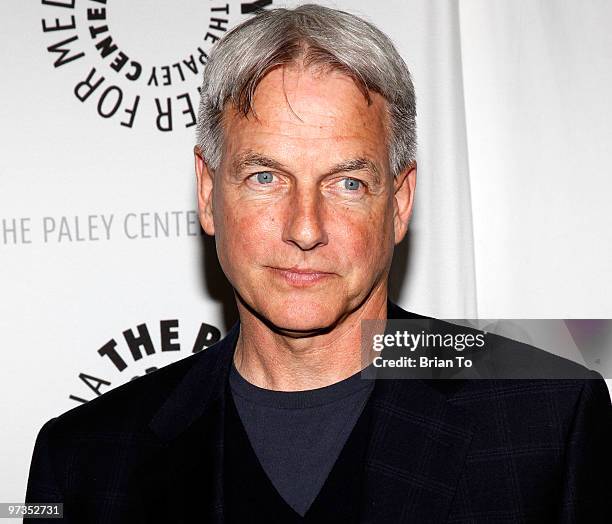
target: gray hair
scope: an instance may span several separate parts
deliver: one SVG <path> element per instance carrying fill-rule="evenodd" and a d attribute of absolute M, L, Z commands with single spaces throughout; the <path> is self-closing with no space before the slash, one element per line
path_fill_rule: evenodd
<path fill-rule="evenodd" d="M 369 22 L 346 12 L 307 3 L 294 9 L 277 8 L 263 11 L 228 32 L 215 46 L 205 67 L 198 117 L 197 142 L 208 165 L 214 170 L 220 165 L 223 137 L 222 118 L 225 105 L 229 102 L 246 117 L 252 109 L 252 103 L 256 87 L 266 74 L 276 67 L 301 62 L 306 66 L 315 65 L 341 71 L 351 77 L 370 105 L 370 91 L 380 93 L 387 101 L 389 129 L 389 164 L 394 177 L 414 162 L 416 153 L 416 109 L 414 89 L 408 68 L 388 37 Z"/>

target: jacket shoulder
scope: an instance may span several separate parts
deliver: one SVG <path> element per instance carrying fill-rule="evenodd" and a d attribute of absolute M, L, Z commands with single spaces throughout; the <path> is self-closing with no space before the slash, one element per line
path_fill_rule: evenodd
<path fill-rule="evenodd" d="M 84 404 L 71 409 L 48 422 L 47 428 L 52 436 L 64 435 L 68 436 L 116 431 L 124 433 L 133 433 L 145 428 L 153 416 L 175 389 L 192 369 L 197 368 L 205 375 L 214 365 L 216 353 L 220 350 L 221 341 L 215 345 L 119 386 Z"/>
<path fill-rule="evenodd" d="M 413 327 L 424 328 L 426 332 L 444 335 L 467 334 L 483 336 L 484 344 L 481 349 L 469 355 L 474 367 L 466 378 L 497 379 L 501 380 L 514 379 L 531 380 L 537 382 L 545 379 L 553 381 L 602 379 L 600 375 L 582 364 L 526 343 L 493 333 L 443 320 L 416 314 L 405 310 L 389 301 L 388 308 L 388 320 L 407 321 L 413 320 L 417 322 Z M 457 378 L 464 376 L 457 373 Z M 465 357 L 470 352 L 464 352 Z"/>

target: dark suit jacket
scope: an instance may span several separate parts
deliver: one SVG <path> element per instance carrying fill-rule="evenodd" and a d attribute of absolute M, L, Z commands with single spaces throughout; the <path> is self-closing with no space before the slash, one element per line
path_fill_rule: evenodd
<path fill-rule="evenodd" d="M 361 523 L 577 522 L 582 523 L 612 522 L 610 498 L 612 427 L 610 402 L 606 384 L 594 371 L 590 380 L 379 380 L 372 394 L 373 418 L 365 468 L 362 500 L 355 501 L 361 508 Z M 237 324 L 222 341 L 203 351 L 111 391 L 46 423 L 38 435 L 32 460 L 26 498 L 29 502 L 64 502 L 65 522 L 76 523 L 202 522 L 219 523 L 223 521 L 224 390 L 239 329 Z M 389 318 L 417 318 L 389 303 Z"/>

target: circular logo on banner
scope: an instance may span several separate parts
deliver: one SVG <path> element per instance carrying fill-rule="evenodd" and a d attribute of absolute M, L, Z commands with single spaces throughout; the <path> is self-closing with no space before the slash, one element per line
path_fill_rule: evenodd
<path fill-rule="evenodd" d="M 102 118 L 126 128 L 151 127 L 163 132 L 195 126 L 202 71 L 213 45 L 230 29 L 252 14 L 271 5 L 273 0 L 242 1 L 192 0 L 171 3 L 166 0 L 136 0 L 119 2 L 110 0 L 42 0 L 42 30 L 48 38 L 46 49 L 56 70 L 82 68 L 81 78 L 71 85 L 72 92 L 79 102 L 92 108 Z"/>
<path fill-rule="evenodd" d="M 221 332 L 219 328 L 207 323 L 201 323 L 191 335 L 180 332 L 179 319 L 168 319 L 153 323 L 143 323 L 123 331 L 121 335 L 110 339 L 97 349 L 97 354 L 100 359 L 100 364 L 95 370 L 89 369 L 79 371 L 69 395 L 70 400 L 77 403 L 84 403 L 101 395 L 119 385 L 142 376 L 189 355 L 204 350 L 221 339 Z"/>

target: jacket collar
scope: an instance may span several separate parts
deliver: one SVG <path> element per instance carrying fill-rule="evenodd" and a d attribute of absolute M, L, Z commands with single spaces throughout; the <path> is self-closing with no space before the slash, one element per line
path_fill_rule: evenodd
<path fill-rule="evenodd" d="M 189 358 L 194 358 L 194 363 L 178 385 L 151 420 L 150 427 L 157 436 L 164 442 L 171 441 L 192 425 L 194 421 L 201 417 L 210 401 L 222 399 L 240 329 L 240 323 L 236 322 L 225 337 L 212 346 Z M 422 319 L 427 320 L 428 318 L 404 310 L 392 302 L 388 300 L 387 304 L 388 318 L 395 319 Z"/>
<path fill-rule="evenodd" d="M 238 321 L 221 341 L 191 357 L 196 360 L 185 376 L 152 419 L 150 427 L 157 436 L 164 442 L 171 441 L 192 425 L 206 410 L 210 404 L 223 399 L 224 391 L 240 329 Z"/>

